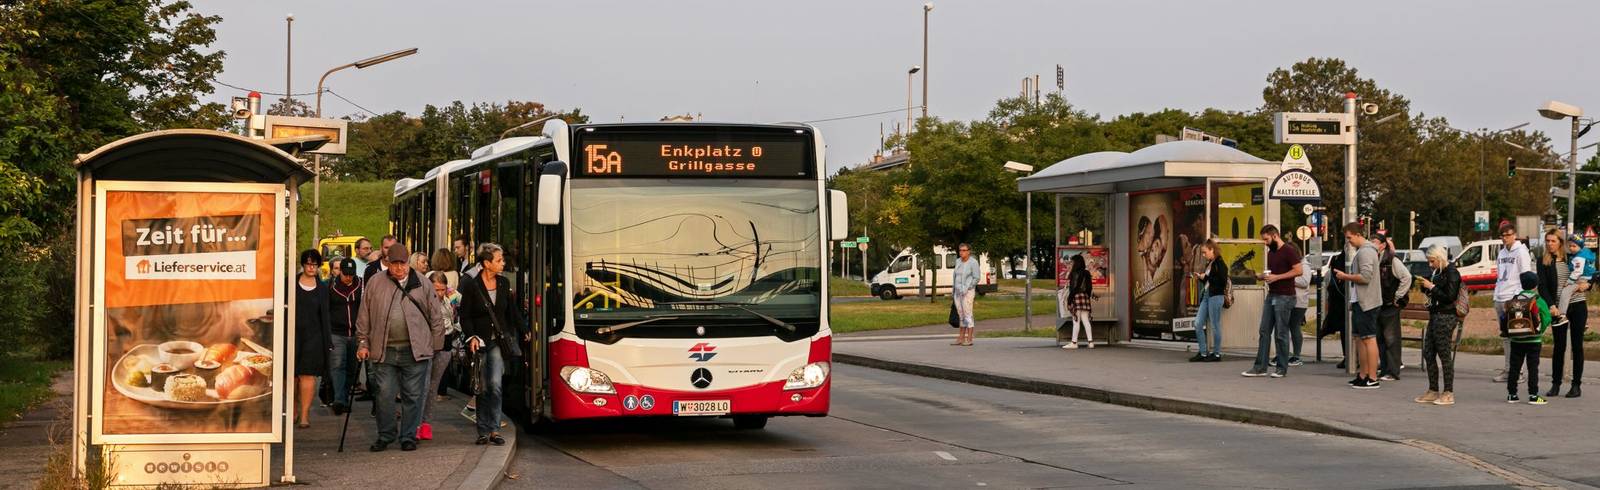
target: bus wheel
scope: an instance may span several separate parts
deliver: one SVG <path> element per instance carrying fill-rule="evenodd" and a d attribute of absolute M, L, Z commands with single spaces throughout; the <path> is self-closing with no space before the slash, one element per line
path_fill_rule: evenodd
<path fill-rule="evenodd" d="M 742 415 L 733 417 L 734 427 L 738 430 L 759 430 L 764 428 L 767 424 L 769 417 L 760 415 Z"/>
<path fill-rule="evenodd" d="M 890 300 L 897 299 L 897 295 L 893 287 L 881 287 L 878 292 L 878 296 L 883 300 Z"/>

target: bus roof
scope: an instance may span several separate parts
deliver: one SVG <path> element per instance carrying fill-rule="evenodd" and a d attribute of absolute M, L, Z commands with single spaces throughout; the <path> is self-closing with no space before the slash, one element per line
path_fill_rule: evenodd
<path fill-rule="evenodd" d="M 628 122 L 598 123 L 584 124 L 573 126 L 574 132 L 589 128 L 622 127 L 639 127 L 646 128 L 657 127 L 661 128 L 694 127 L 759 128 L 781 128 L 815 130 L 813 126 L 804 123 L 794 122 L 762 123 L 732 122 L 702 121 L 695 121 L 691 122 L 642 122 L 636 123 Z"/>

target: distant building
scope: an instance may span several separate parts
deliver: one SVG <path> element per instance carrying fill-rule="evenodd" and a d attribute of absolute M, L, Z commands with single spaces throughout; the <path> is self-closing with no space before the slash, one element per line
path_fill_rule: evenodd
<path fill-rule="evenodd" d="M 673 115 L 665 116 L 660 119 L 661 122 L 692 122 L 701 118 L 701 114 L 690 114 L 686 113 L 681 115 Z"/>
<path fill-rule="evenodd" d="M 855 167 L 856 171 L 885 171 L 908 164 L 910 157 L 909 152 L 902 150 L 898 150 L 888 155 L 876 154 L 870 160 Z"/>

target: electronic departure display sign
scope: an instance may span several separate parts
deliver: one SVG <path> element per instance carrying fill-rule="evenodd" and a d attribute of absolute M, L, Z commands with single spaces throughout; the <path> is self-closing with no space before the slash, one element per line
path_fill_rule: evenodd
<path fill-rule="evenodd" d="M 1281 112 L 1274 114 L 1274 141 L 1281 144 L 1317 144 L 1350 145 L 1355 143 L 1355 134 L 1351 120 L 1351 115 L 1344 113 L 1303 113 Z"/>
<path fill-rule="evenodd" d="M 1287 134 L 1296 135 L 1340 135 L 1342 123 L 1339 121 L 1319 121 L 1297 120 L 1291 120 L 1286 122 L 1287 126 Z"/>
<path fill-rule="evenodd" d="M 786 128 L 734 127 L 699 128 L 645 127 L 616 128 L 597 127 L 580 129 L 575 136 L 577 153 L 573 159 L 574 176 L 586 177 L 651 178 L 800 178 L 813 177 L 815 170 L 811 132 Z"/>

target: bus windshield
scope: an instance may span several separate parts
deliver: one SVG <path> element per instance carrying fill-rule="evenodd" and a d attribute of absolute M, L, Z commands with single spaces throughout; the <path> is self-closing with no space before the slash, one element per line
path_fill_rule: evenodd
<path fill-rule="evenodd" d="M 595 327 L 649 319 L 686 319 L 703 326 L 707 317 L 729 318 L 745 324 L 773 323 L 772 328 L 793 334 L 795 324 L 815 332 L 821 300 L 821 244 L 818 189 L 813 179 L 574 179 L 571 192 L 572 254 L 572 287 L 577 325 Z M 643 331 L 682 323 L 665 321 L 635 329 Z"/>

